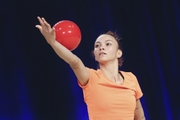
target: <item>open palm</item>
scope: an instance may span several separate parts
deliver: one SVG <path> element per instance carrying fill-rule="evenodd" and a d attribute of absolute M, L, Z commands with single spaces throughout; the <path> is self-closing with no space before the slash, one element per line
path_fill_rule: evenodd
<path fill-rule="evenodd" d="M 46 19 L 42 17 L 41 19 L 38 15 L 37 19 L 39 20 L 40 25 L 37 25 L 34 27 L 38 28 L 41 33 L 45 38 L 46 40 L 49 44 L 53 44 L 55 40 L 55 29 L 51 27 L 51 25 L 45 20 Z"/>

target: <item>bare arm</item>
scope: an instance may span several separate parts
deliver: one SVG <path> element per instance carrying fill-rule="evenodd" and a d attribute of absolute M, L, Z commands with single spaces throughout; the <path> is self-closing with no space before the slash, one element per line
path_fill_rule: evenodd
<path fill-rule="evenodd" d="M 45 38 L 46 40 L 51 46 L 59 57 L 63 59 L 64 61 L 70 65 L 76 76 L 81 84 L 84 85 L 88 82 L 89 77 L 89 73 L 87 69 L 79 58 L 66 48 L 58 42 L 55 39 L 55 31 L 49 24 L 49 22 L 48 24 L 44 18 L 42 18 L 38 17 L 38 19 L 40 23 L 40 25 L 36 25 L 36 29 L 37 27 Z"/>
<path fill-rule="evenodd" d="M 140 101 L 139 98 L 137 101 L 136 99 L 136 104 L 135 115 L 134 120 L 145 120 L 144 112 Z"/>

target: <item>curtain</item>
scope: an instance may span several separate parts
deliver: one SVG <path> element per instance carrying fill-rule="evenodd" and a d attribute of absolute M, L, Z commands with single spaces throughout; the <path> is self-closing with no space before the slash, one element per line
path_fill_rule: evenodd
<path fill-rule="evenodd" d="M 93 49 L 94 42 L 99 35 L 110 30 L 118 33 L 123 38 L 122 40 L 124 63 L 120 69 L 124 71 L 130 71 L 134 73 L 138 79 L 140 85 L 143 92 L 143 96 L 141 100 L 147 120 L 180 120 L 180 62 L 179 46 L 180 42 L 180 1 L 176 0 L 139 0 L 141 1 L 127 0 L 112 1 L 104 0 L 53 0 L 40 1 L 33 0 L 29 1 L 17 0 L 18 1 L 10 0 L 7 1 L 3 0 L 0 3 L 0 25 L 1 29 L 0 52 L 0 120 L 88 120 L 87 108 L 84 102 L 82 90 L 77 84 L 77 80 L 69 65 L 56 55 L 52 48 L 47 43 L 41 34 L 34 26 L 38 23 L 37 16 L 45 17 L 52 26 L 59 21 L 64 20 L 70 20 L 76 23 L 81 28 L 82 37 L 80 45 L 72 52 L 81 58 L 84 64 L 88 67 L 96 69 L 97 65 L 91 53 Z"/>

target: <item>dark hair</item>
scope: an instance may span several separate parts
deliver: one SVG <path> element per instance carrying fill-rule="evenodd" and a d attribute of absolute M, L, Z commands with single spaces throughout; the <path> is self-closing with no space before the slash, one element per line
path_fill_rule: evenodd
<path fill-rule="evenodd" d="M 123 39 L 115 32 L 109 31 L 104 34 L 106 34 L 111 36 L 114 37 L 118 44 L 118 50 L 119 48 L 122 52 L 122 45 L 120 40 Z M 120 67 L 122 66 L 123 62 L 124 61 L 122 55 L 119 59 L 118 57 L 118 63 Z"/>

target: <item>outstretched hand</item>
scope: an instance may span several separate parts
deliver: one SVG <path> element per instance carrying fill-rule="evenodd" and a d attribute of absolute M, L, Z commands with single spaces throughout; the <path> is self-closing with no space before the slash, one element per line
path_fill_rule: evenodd
<path fill-rule="evenodd" d="M 55 42 L 55 36 L 56 38 L 55 29 L 51 27 L 51 25 L 45 20 L 46 19 L 42 17 L 41 19 L 38 15 L 37 19 L 39 20 L 40 25 L 37 25 L 34 27 L 38 28 L 41 33 L 45 38 L 47 42 L 51 45 Z"/>

